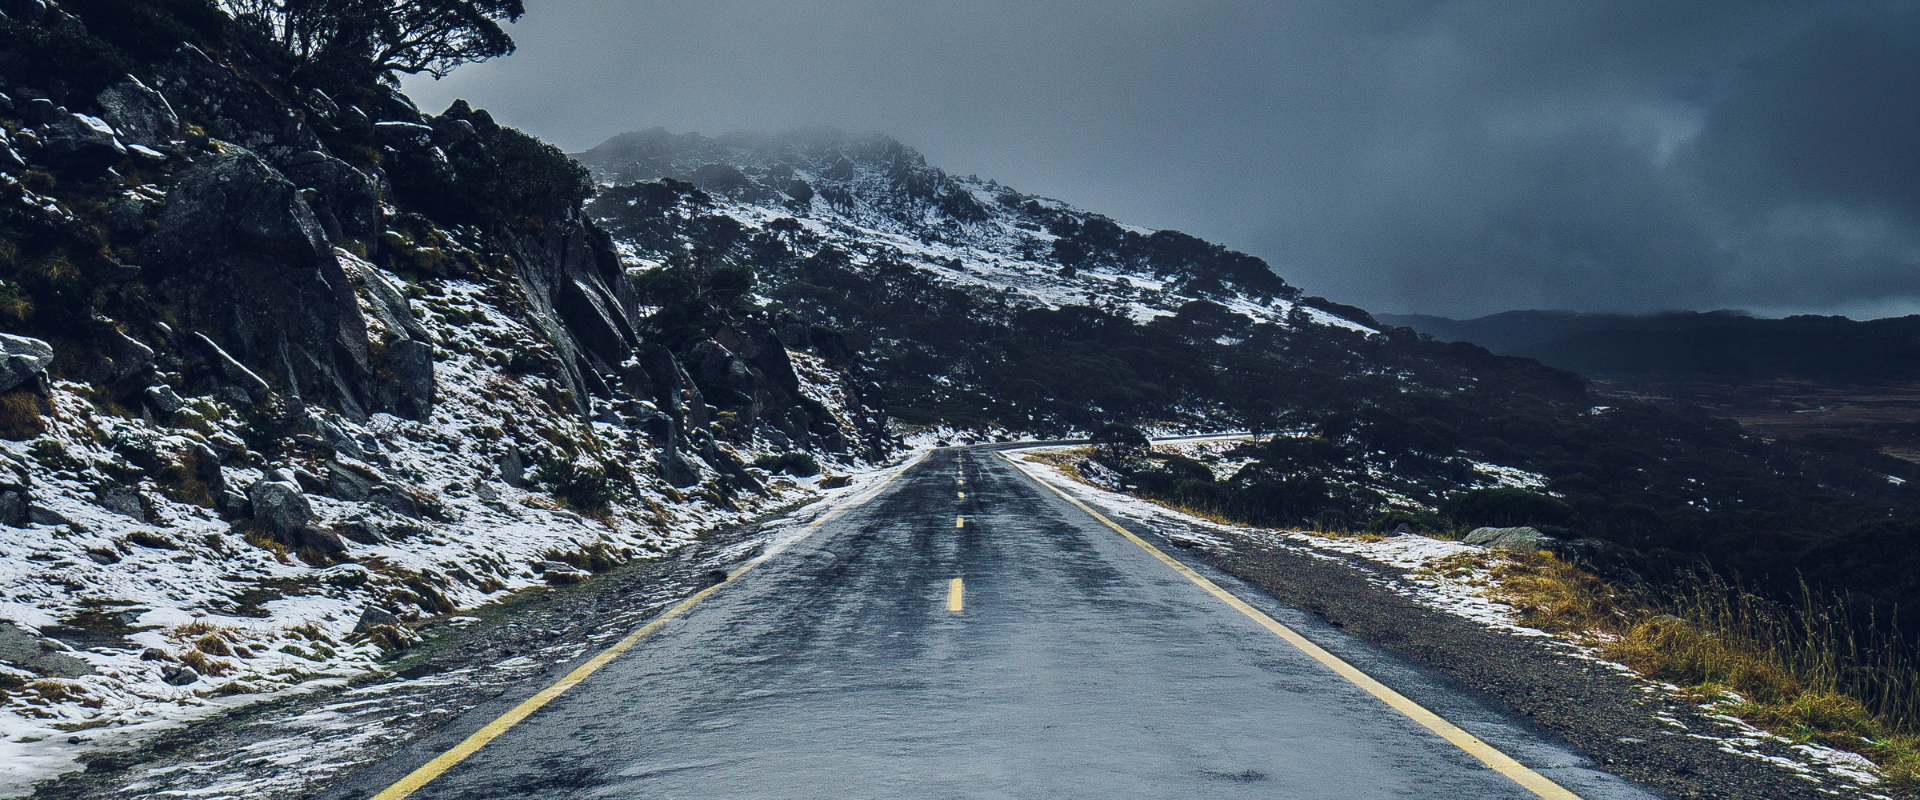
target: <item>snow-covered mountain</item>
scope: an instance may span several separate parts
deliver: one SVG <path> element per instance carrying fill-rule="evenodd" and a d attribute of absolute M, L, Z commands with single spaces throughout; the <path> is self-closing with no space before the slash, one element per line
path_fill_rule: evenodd
<path fill-rule="evenodd" d="M 1173 230 L 1151 230 L 1123 224 L 1054 199 L 1025 194 L 992 180 L 948 175 L 910 147 L 885 136 L 855 136 L 821 128 L 778 135 L 739 133 L 714 138 L 655 129 L 619 135 L 577 157 L 608 189 L 669 178 L 693 184 L 712 199 L 712 213 L 734 219 L 748 229 L 781 232 L 845 250 L 856 264 L 886 259 L 912 266 L 959 290 L 1007 295 L 1012 303 L 1039 306 L 1094 305 L 1115 309 L 1140 322 L 1171 316 L 1193 301 L 1212 301 L 1256 321 L 1287 325 L 1296 307 L 1309 323 L 1373 333 L 1378 324 L 1359 310 L 1304 296 L 1259 259 Z M 641 265 L 657 259 L 673 242 L 628 233 L 625 252 Z M 603 202 L 597 209 L 603 220 L 619 220 L 619 213 Z M 793 219 L 797 230 L 775 221 Z"/>
<path fill-rule="evenodd" d="M 588 213 L 607 230 L 637 282 L 676 263 L 698 272 L 724 265 L 751 270 L 788 347 L 807 350 L 818 332 L 864 365 L 884 389 L 894 416 L 905 423 L 1060 432 L 1122 418 L 1174 427 L 1212 428 L 1249 424 L 1293 403 L 1277 396 L 1253 397 L 1270 372 L 1315 363 L 1329 369 L 1357 358 L 1364 373 L 1384 370 L 1375 354 L 1390 337 L 1365 311 L 1303 294 L 1255 257 L 1176 231 L 1142 229 L 986 179 L 949 175 L 895 139 L 816 129 L 777 135 L 735 134 L 714 138 L 657 129 L 619 135 L 577 157 L 601 185 Z M 1221 360 L 1234 352 L 1268 360 L 1264 367 L 1237 375 L 1220 375 Z M 1028 349 L 1056 333 L 1070 340 L 1036 354 Z"/>

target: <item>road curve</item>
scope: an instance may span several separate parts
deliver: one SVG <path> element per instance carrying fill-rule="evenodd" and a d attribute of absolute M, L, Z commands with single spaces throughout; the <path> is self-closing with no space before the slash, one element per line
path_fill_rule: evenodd
<path fill-rule="evenodd" d="M 984 448 L 937 450 L 868 500 L 821 525 L 810 537 L 721 587 L 559 696 L 414 791 L 412 798 L 878 798 L 987 797 L 1534 798 L 1538 796 L 1361 689 Z M 1588 800 L 1654 797 L 1603 772 L 1543 734 L 1438 679 L 1322 628 L 1307 635 Z M 328 798 L 372 798 L 502 713 L 493 706 L 326 792 Z M 1246 602 L 1298 626 L 1302 616 L 1204 567 L 1189 564 Z"/>

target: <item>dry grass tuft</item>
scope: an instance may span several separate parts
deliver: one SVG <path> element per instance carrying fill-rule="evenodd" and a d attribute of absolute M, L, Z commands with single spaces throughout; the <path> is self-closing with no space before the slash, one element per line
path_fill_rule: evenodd
<path fill-rule="evenodd" d="M 1802 588 L 1800 604 L 1791 607 L 1750 594 L 1706 571 L 1687 576 L 1671 594 L 1656 601 L 1614 585 L 1549 554 L 1515 555 L 1494 566 L 1494 596 L 1515 608 L 1522 624 L 1595 642 L 1601 654 L 1649 678 L 1680 686 L 1703 702 L 1719 702 L 1727 713 L 1798 742 L 1833 747 L 1865 755 L 1880 767 L 1888 789 L 1906 792 L 1920 791 L 1920 667 L 1910 643 L 1883 628 L 1844 597 L 1822 598 Z"/>
<path fill-rule="evenodd" d="M 180 663 L 190 667 L 203 676 L 218 676 L 226 674 L 232 667 L 231 663 L 211 657 L 199 649 L 190 649 L 181 654 L 179 658 Z"/>
<path fill-rule="evenodd" d="M 37 393 L 30 389 L 18 389 L 0 396 L 0 438 L 16 441 L 24 441 L 40 436 L 48 429 L 44 416 L 51 413 L 51 409 Z"/>

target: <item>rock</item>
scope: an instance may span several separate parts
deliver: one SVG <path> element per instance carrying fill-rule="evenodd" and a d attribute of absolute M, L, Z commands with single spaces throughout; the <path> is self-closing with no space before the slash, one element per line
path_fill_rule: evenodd
<path fill-rule="evenodd" d="M 506 452 L 499 460 L 498 465 L 502 476 L 502 480 L 510 486 L 518 488 L 526 488 L 528 484 L 525 475 L 525 461 L 518 447 L 510 442 Z"/>
<path fill-rule="evenodd" d="M 371 371 L 366 323 L 351 285 L 314 214 L 294 185 L 250 151 L 223 145 L 218 153 L 179 171 L 142 257 L 161 296 L 188 312 L 187 323 L 217 332 L 234 362 L 250 364 L 264 381 L 250 379 L 220 364 L 224 377 L 262 398 L 258 388 L 271 381 L 290 395 L 355 416 L 364 413 L 359 387 Z"/>
<path fill-rule="evenodd" d="M 147 388 L 144 394 L 149 404 L 156 410 L 163 414 L 170 415 L 184 407 L 185 401 L 170 387 L 163 385 L 155 385 Z"/>
<path fill-rule="evenodd" d="M 125 380 L 143 374 L 154 366 L 156 354 L 151 347 L 116 330 L 109 334 L 107 343 L 112 357 L 114 380 Z"/>
<path fill-rule="evenodd" d="M 375 486 L 383 483 L 386 479 L 370 466 L 352 459 L 337 457 L 327 463 L 327 494 L 337 499 L 356 502 L 366 500 Z"/>
<path fill-rule="evenodd" d="M 127 148 L 130 154 L 150 165 L 157 165 L 165 163 L 169 158 L 167 154 L 143 145 L 135 144 L 128 144 Z"/>
<path fill-rule="evenodd" d="M 21 110 L 21 119 L 29 125 L 36 126 L 46 125 L 58 120 L 67 113 L 63 107 L 58 106 L 47 98 L 32 98 L 27 101 Z"/>
<path fill-rule="evenodd" d="M 661 449 L 657 455 L 656 466 L 659 476 L 675 488 L 685 488 L 698 484 L 700 480 L 700 470 L 675 449 Z"/>
<path fill-rule="evenodd" d="M 429 416 L 435 392 L 435 374 L 432 345 L 421 341 L 406 339 L 389 344 L 385 355 L 387 363 L 392 370 L 404 405 L 401 410 L 408 412 L 402 415 L 415 419 L 425 419 Z"/>
<path fill-rule="evenodd" d="M 165 97 L 133 76 L 129 75 L 101 91 L 96 100 L 106 121 L 119 130 L 122 140 L 128 143 L 151 146 L 164 146 L 179 132 L 180 119 Z"/>
<path fill-rule="evenodd" d="M 555 585 L 567 585 L 580 583 L 592 578 L 592 573 L 564 562 L 544 561 L 538 564 L 537 568 L 546 582 Z"/>
<path fill-rule="evenodd" d="M 179 664 L 167 664 L 161 668 L 162 679 L 166 684 L 174 686 L 185 686 L 197 682 L 201 676 L 192 667 Z"/>
<path fill-rule="evenodd" d="M 22 492 L 16 491 L 5 491 L 0 493 L 0 525 L 5 525 L 11 527 L 24 527 L 30 520 L 30 508 L 28 500 Z"/>
<path fill-rule="evenodd" d="M 0 173 L 17 176 L 24 174 L 27 167 L 25 160 L 4 137 L 0 137 Z"/>
<path fill-rule="evenodd" d="M 116 550 L 106 547 L 92 547 L 85 550 L 88 558 L 96 563 L 103 565 L 110 565 L 118 563 L 122 560 L 120 555 Z"/>
<path fill-rule="evenodd" d="M 70 520 L 58 512 L 44 506 L 33 504 L 28 507 L 28 520 L 34 524 L 49 526 L 72 525 Z"/>
<path fill-rule="evenodd" d="M 428 125 L 416 122 L 398 121 L 384 121 L 376 123 L 374 127 L 377 136 L 383 144 L 400 152 L 423 151 L 433 146 L 433 128 Z"/>
<path fill-rule="evenodd" d="M 223 138 L 277 161 L 298 153 L 321 149 L 320 140 L 286 102 L 276 97 L 258 82 L 248 80 L 192 45 L 183 43 L 167 58 L 154 65 L 154 88 L 164 93 L 174 110 L 198 112 L 199 117 L 217 124 L 224 133 Z"/>
<path fill-rule="evenodd" d="M 370 328 L 378 326 L 388 341 L 396 341 L 403 338 L 429 342 L 432 337 L 415 315 L 400 288 L 387 279 L 379 268 L 343 249 L 335 248 L 334 252 L 344 272 L 354 287 L 369 315 Z"/>
<path fill-rule="evenodd" d="M 311 505 L 296 483 L 282 480 L 269 479 L 257 482 L 247 489 L 246 493 L 252 508 L 253 519 L 265 529 L 277 535 L 284 535 L 312 525 L 315 519 Z"/>
<path fill-rule="evenodd" d="M 42 146 L 36 157 L 52 166 L 56 170 L 91 177 L 103 173 L 126 157 L 126 148 L 116 137 L 112 126 L 100 119 L 89 115 L 69 113 L 40 128 Z"/>
<path fill-rule="evenodd" d="M 369 606 L 363 610 L 351 634 L 363 634 L 375 627 L 383 626 L 396 627 L 400 626 L 400 621 L 394 614 L 374 606 Z"/>
<path fill-rule="evenodd" d="M 105 509 L 141 522 L 146 522 L 144 506 L 137 491 L 131 488 L 119 487 L 96 492 L 95 503 Z"/>
<path fill-rule="evenodd" d="M 164 650 L 157 647 L 149 647 L 142 651 L 141 658 L 142 661 L 160 661 L 171 662 L 177 660 Z"/>
<path fill-rule="evenodd" d="M 26 467 L 8 457 L 0 457 L 0 490 L 26 490 L 32 486 L 31 476 Z"/>
<path fill-rule="evenodd" d="M 319 150 L 292 155 L 282 166 L 282 173 L 299 188 L 314 190 L 310 205 L 331 242 L 339 243 L 349 239 L 361 242 L 373 252 L 384 229 L 378 185 L 364 173 L 343 161 Z"/>
<path fill-rule="evenodd" d="M 218 453 L 205 444 L 195 443 L 191 448 L 194 458 L 194 469 L 196 477 L 207 486 L 210 492 L 216 495 L 226 490 L 225 476 L 221 468 L 221 459 Z"/>
<path fill-rule="evenodd" d="M 1516 552 L 1535 552 L 1544 550 L 1553 551 L 1560 545 L 1560 540 L 1546 535 L 1531 527 L 1523 527 L 1504 528 L 1482 527 L 1471 531 L 1464 540 L 1466 544 Z"/>
<path fill-rule="evenodd" d="M 93 667 L 83 660 L 66 652 L 67 648 L 54 640 L 43 638 L 10 622 L 0 621 L 0 661 L 42 676 L 65 678 L 74 678 L 94 673 Z"/>
<path fill-rule="evenodd" d="M 251 505 L 246 495 L 231 488 L 226 488 L 213 494 L 215 501 L 220 510 L 229 516 L 240 517 L 249 516 L 251 509 Z"/>
<path fill-rule="evenodd" d="M 196 332 L 193 336 L 195 340 L 208 354 L 218 372 L 225 378 L 242 389 L 255 403 L 266 402 L 271 392 L 270 387 L 266 381 L 242 364 L 204 334 Z"/>
<path fill-rule="evenodd" d="M 0 392 L 10 391 L 30 381 L 36 381 L 43 377 L 54 356 L 53 348 L 42 340 L 8 334 L 0 333 Z"/>
<path fill-rule="evenodd" d="M 289 480 L 289 471 L 284 469 L 248 488 L 247 495 L 253 520 L 277 542 L 291 548 L 312 551 L 329 560 L 338 560 L 346 556 L 346 546 L 337 532 L 317 526 L 311 504 L 294 480 Z"/>

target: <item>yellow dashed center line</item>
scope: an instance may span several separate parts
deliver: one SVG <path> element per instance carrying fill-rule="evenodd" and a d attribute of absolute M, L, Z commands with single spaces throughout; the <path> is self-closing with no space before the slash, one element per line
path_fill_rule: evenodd
<path fill-rule="evenodd" d="M 956 517 L 956 528 L 963 528 L 965 523 L 964 516 Z"/>
<path fill-rule="evenodd" d="M 640 641 L 762 563 L 763 557 L 742 564 L 729 572 L 727 578 L 684 599 L 575 669 L 558 682 L 542 690 L 479 729 L 451 749 L 441 754 L 374 796 L 371 800 L 402 800 L 420 789 L 506 732 L 616 658 L 635 647 Z M 845 511 L 861 504 L 878 494 L 880 487 L 890 482 L 925 458 L 923 453 L 862 494 L 824 512 L 806 526 L 810 530 L 818 527 Z"/>
<path fill-rule="evenodd" d="M 965 494 L 962 490 L 962 492 L 957 492 L 958 499 L 965 499 Z"/>
<path fill-rule="evenodd" d="M 947 601 L 947 611 L 952 612 L 961 612 L 963 608 L 964 585 L 962 578 L 956 577 L 951 579 L 948 590 Z"/>

